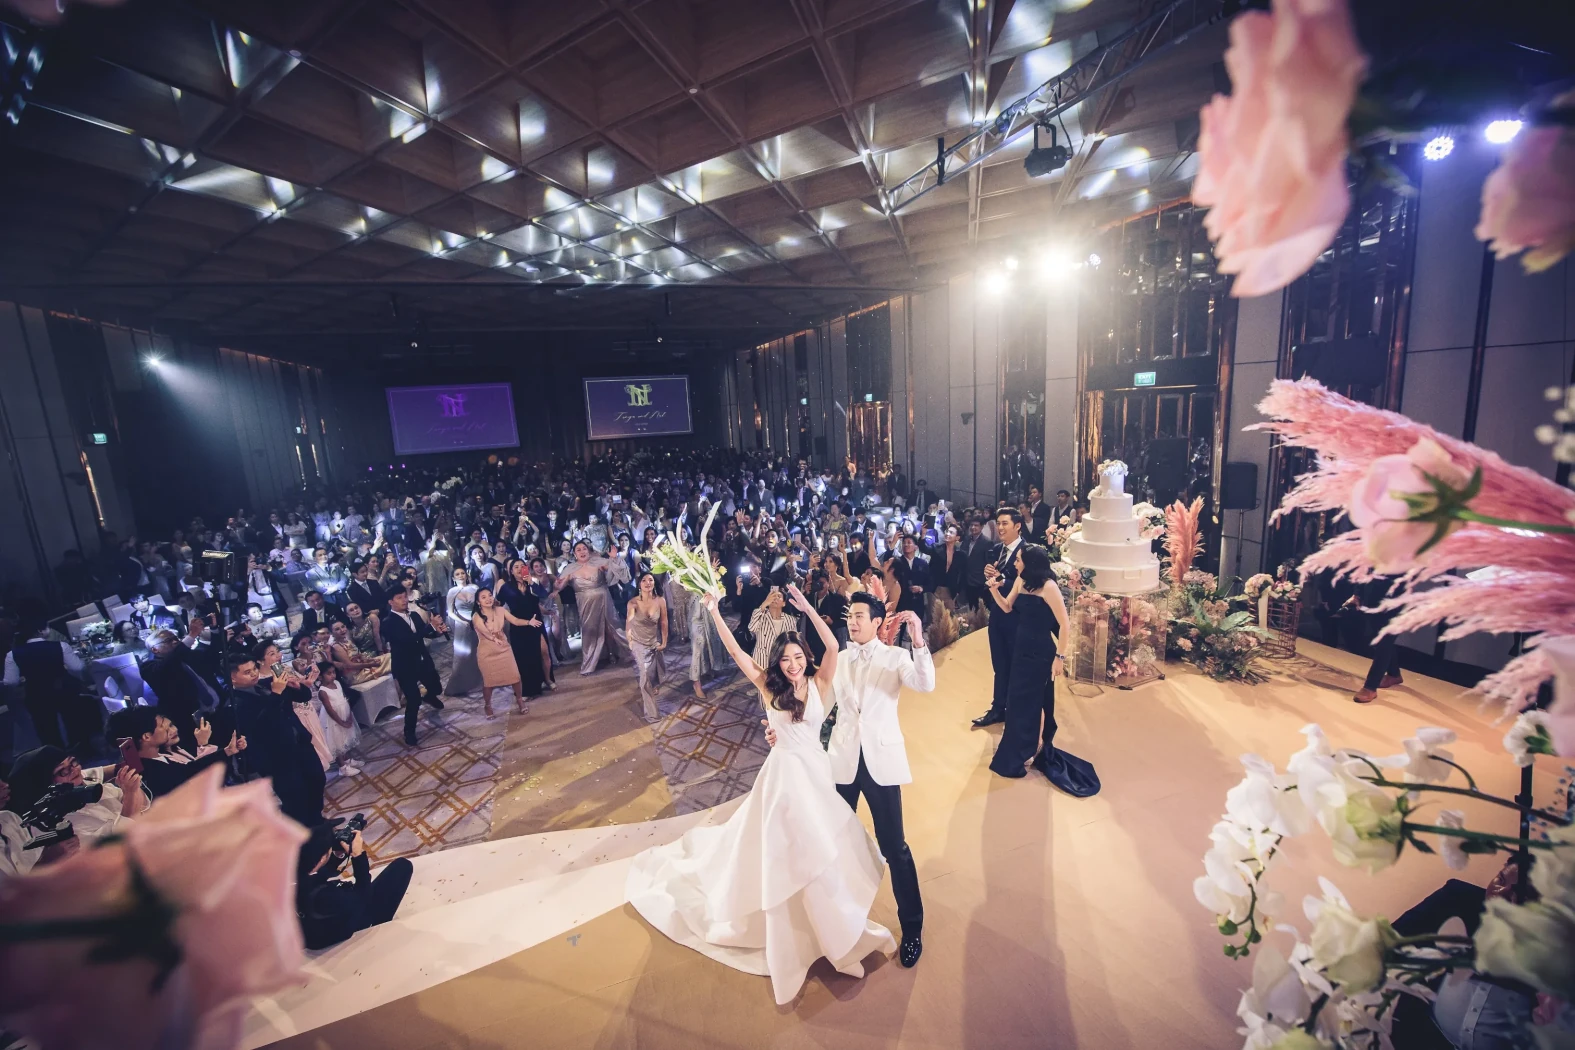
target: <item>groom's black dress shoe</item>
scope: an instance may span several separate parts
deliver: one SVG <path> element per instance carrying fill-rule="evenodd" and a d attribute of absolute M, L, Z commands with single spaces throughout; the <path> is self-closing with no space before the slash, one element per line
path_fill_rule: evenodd
<path fill-rule="evenodd" d="M 1005 722 L 1004 713 L 991 710 L 984 715 L 971 721 L 974 728 L 985 728 L 989 726 Z"/>
<path fill-rule="evenodd" d="M 915 933 L 910 935 L 905 935 L 900 943 L 898 956 L 900 964 L 906 968 L 912 968 L 917 962 L 922 952 L 922 943 L 920 934 Z"/>
<path fill-rule="evenodd" d="M 442 700 L 430 694 L 424 698 L 424 702 L 430 705 L 437 710 L 443 710 L 445 705 Z"/>

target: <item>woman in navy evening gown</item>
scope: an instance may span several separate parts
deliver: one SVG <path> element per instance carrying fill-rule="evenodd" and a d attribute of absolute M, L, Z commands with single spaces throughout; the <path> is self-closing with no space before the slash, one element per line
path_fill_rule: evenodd
<path fill-rule="evenodd" d="M 1068 623 L 1067 610 L 1051 570 L 1048 549 L 1037 544 L 1023 544 L 1016 555 L 1017 577 L 1008 593 L 1002 594 L 1004 579 L 997 576 L 990 586 L 990 596 L 1000 610 L 1017 614 L 1017 632 L 1010 671 L 1003 731 L 990 767 L 998 776 L 1022 778 L 1030 761 L 1058 787 L 1080 798 L 1098 793 L 1101 784 L 1091 764 L 1054 747 L 1056 731 L 1054 681 L 1060 670 L 1059 637 Z"/>

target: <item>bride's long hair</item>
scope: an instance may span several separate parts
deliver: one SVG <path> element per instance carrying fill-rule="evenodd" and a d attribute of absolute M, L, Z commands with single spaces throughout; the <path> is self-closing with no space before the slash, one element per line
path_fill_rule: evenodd
<path fill-rule="evenodd" d="M 765 679 L 765 689 L 771 707 L 791 714 L 793 723 L 803 721 L 806 703 L 795 695 L 793 684 L 781 668 L 781 661 L 788 645 L 797 645 L 802 652 L 805 660 L 804 676 L 807 682 L 817 674 L 817 666 L 812 651 L 801 635 L 795 631 L 788 631 L 779 636 L 773 645 L 766 668 Z"/>

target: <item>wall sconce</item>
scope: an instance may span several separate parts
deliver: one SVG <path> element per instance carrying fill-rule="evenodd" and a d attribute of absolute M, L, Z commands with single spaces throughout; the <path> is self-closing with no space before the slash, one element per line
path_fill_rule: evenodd
<path fill-rule="evenodd" d="M 975 413 L 973 412 L 966 411 L 961 413 L 961 420 L 963 425 L 969 425 L 973 420 Z"/>

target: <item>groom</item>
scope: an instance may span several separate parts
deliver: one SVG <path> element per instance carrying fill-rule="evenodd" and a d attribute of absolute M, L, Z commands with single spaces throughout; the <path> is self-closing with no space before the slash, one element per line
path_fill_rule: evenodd
<path fill-rule="evenodd" d="M 838 658 L 833 687 L 839 713 L 827 748 L 839 794 L 856 810 L 861 793 L 871 809 L 877 843 L 889 865 L 902 935 L 898 958 L 904 967 L 914 967 L 922 951 L 923 910 L 916 867 L 904 836 L 901 785 L 912 781 L 897 710 L 899 692 L 904 685 L 921 693 L 935 690 L 934 666 L 918 616 L 911 611 L 897 614 L 907 624 L 914 647 L 911 652 L 882 643 L 876 635 L 885 616 L 885 606 L 872 595 L 862 592 L 851 595 L 847 619 L 849 642 Z"/>

